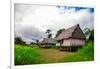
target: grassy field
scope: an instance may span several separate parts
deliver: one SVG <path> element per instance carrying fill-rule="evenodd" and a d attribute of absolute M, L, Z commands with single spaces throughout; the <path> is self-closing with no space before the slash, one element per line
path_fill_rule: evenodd
<path fill-rule="evenodd" d="M 94 48 L 93 43 L 89 42 L 90 43 L 87 43 L 84 47 L 80 49 L 76 52 L 72 52 L 60 51 L 59 49 L 55 48 L 40 48 L 36 46 L 33 46 L 33 47 L 29 45 L 24 45 L 26 46 L 20 45 L 15 45 L 15 65 L 20 65 L 33 64 L 37 64 L 52 63 L 56 63 L 69 62 L 84 61 L 89 61 L 94 60 Z"/>
<path fill-rule="evenodd" d="M 44 60 L 44 63 L 53 63 L 64 62 L 64 60 L 63 60 L 68 54 L 72 54 L 73 53 L 64 52 L 66 51 L 61 51 L 57 49 L 53 49 L 49 48 L 50 49 L 45 49 L 41 48 L 40 50 L 39 48 L 40 53 Z"/>

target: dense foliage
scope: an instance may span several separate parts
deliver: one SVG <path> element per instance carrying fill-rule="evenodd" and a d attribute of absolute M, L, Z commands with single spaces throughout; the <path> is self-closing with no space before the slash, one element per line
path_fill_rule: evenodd
<path fill-rule="evenodd" d="M 94 29 L 90 30 L 89 28 L 86 28 L 83 30 L 85 35 L 87 39 L 87 43 L 89 41 L 92 41 L 93 43 L 94 39 Z"/>
<path fill-rule="evenodd" d="M 25 44 L 25 43 L 22 39 L 21 37 L 15 37 L 15 44 Z"/>
<path fill-rule="evenodd" d="M 59 29 L 57 32 L 55 37 L 57 37 L 66 29 Z"/>
<path fill-rule="evenodd" d="M 67 56 L 65 59 L 66 62 L 70 62 L 79 61 L 89 61 L 94 60 L 94 45 L 91 41 L 87 43 L 82 47 L 84 48 L 80 48 L 77 52 L 76 54 L 72 54 L 68 55 Z"/>

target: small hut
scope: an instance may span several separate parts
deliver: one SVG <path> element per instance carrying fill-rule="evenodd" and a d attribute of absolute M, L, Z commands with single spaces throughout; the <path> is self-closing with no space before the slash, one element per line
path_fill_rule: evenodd
<path fill-rule="evenodd" d="M 56 38 L 57 40 L 57 44 L 60 45 L 61 50 L 74 51 L 78 48 L 83 46 L 85 43 L 86 38 L 84 34 L 79 25 L 79 24 L 76 25 L 71 27 L 65 30 Z"/>
<path fill-rule="evenodd" d="M 42 42 L 41 43 L 42 47 L 49 47 L 53 45 L 56 45 L 56 40 L 53 38 L 44 38 Z"/>

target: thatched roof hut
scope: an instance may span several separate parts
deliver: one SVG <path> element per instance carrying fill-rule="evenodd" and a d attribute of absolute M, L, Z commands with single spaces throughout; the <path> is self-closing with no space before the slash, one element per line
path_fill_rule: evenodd
<path fill-rule="evenodd" d="M 49 44 L 55 44 L 56 42 L 57 41 L 53 38 L 44 38 L 42 42 L 42 44 L 48 43 Z"/>
<path fill-rule="evenodd" d="M 71 27 L 65 30 L 56 38 L 58 43 L 61 45 L 59 46 L 81 46 L 85 44 L 86 37 L 85 36 L 79 25 L 79 24 L 76 25 Z"/>
<path fill-rule="evenodd" d="M 56 45 L 56 40 L 53 38 L 44 38 L 42 42 L 41 40 L 41 43 L 42 47 L 49 47 L 53 45 Z"/>

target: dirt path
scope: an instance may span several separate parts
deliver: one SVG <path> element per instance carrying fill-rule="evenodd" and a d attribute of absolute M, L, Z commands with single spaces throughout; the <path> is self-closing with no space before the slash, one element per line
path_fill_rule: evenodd
<path fill-rule="evenodd" d="M 60 51 L 57 49 L 40 49 L 40 53 L 42 57 L 43 57 L 45 61 L 43 62 L 48 63 L 52 63 L 63 62 L 63 60 L 66 56 L 67 52 Z"/>

